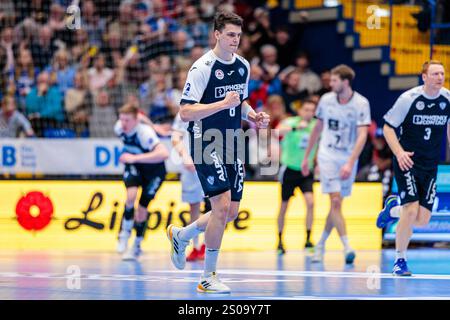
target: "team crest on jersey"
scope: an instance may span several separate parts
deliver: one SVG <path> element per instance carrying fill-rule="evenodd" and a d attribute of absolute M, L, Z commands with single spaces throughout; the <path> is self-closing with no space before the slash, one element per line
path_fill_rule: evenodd
<path fill-rule="evenodd" d="M 245 72 L 243 68 L 239 68 L 238 71 L 241 76 L 243 76 Z"/>
<path fill-rule="evenodd" d="M 207 180 L 210 185 L 213 185 L 214 183 L 214 179 L 215 181 L 214 176 L 209 176 L 208 175 Z"/>
<path fill-rule="evenodd" d="M 439 107 L 442 109 L 440 110 L 444 110 L 446 107 L 446 102 L 441 102 L 439 105 Z"/>
<path fill-rule="evenodd" d="M 215 71 L 215 75 L 217 79 L 222 80 L 224 77 L 224 72 L 222 70 L 218 69 Z"/>
<path fill-rule="evenodd" d="M 416 104 L 416 108 L 420 111 L 424 109 L 425 107 L 425 103 L 422 101 L 418 101 Z"/>

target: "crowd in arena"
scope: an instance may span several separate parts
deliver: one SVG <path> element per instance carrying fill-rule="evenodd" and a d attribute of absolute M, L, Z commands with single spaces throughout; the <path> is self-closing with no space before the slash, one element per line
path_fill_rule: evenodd
<path fill-rule="evenodd" d="M 193 62 L 214 46 L 211 21 L 217 10 L 233 10 L 246 20 L 238 53 L 250 61 L 249 103 L 255 110 L 267 112 L 271 117 L 270 129 L 275 129 L 284 118 L 295 114 L 305 99 L 317 102 L 321 95 L 329 91 L 330 70 L 311 70 L 309 54 L 300 48 L 301 29 L 287 25 L 272 25 L 268 9 L 258 7 L 259 1 L 223 1 L 211 0 L 191 1 L 139 0 L 83 1 L 79 2 L 81 22 L 80 28 L 69 28 L 65 10 L 74 1 L 64 0 L 2 0 L 0 6 L 0 67 L 3 72 L 0 83 L 0 97 L 2 104 L 0 115 L 0 137 L 86 137 L 107 138 L 115 136 L 113 129 L 118 109 L 125 103 L 135 103 L 156 124 L 160 125 L 159 133 L 169 132 L 171 124 L 179 108 L 179 103 L 188 71 Z M 372 164 L 371 153 L 361 167 Z M 375 124 L 371 136 L 376 146 Z"/>

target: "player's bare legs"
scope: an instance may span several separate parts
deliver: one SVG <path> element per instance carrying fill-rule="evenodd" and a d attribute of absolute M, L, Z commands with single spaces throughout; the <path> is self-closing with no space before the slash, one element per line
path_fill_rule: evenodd
<path fill-rule="evenodd" d="M 127 195 L 125 204 L 124 215 L 121 225 L 121 229 L 119 233 L 117 249 L 118 252 L 121 253 L 125 252 L 127 248 L 129 239 L 134 225 L 134 207 L 138 191 L 138 187 L 128 187 L 126 190 Z"/>
<path fill-rule="evenodd" d="M 331 193 L 330 196 L 330 205 L 331 203 L 330 215 L 334 225 L 336 228 L 340 237 L 342 238 L 342 237 L 347 235 L 346 227 L 344 218 L 342 214 L 342 198 L 340 192 L 335 192 L 337 193 Z"/>
<path fill-rule="evenodd" d="M 402 206 L 400 217 L 396 230 L 396 259 L 406 259 L 406 251 L 410 241 L 412 234 L 412 230 L 418 216 L 419 208 L 419 202 L 418 201 L 414 202 L 408 203 Z"/>
<path fill-rule="evenodd" d="M 284 231 L 285 220 L 287 209 L 289 204 L 289 200 L 281 202 L 278 216 L 277 221 L 278 219 L 278 237 L 279 235 L 277 250 L 280 255 L 285 253 L 285 251 L 282 240 L 283 231 Z"/>
<path fill-rule="evenodd" d="M 204 258 L 204 251 L 202 251 L 202 246 L 200 243 L 199 239 L 199 235 L 197 235 L 192 238 L 193 242 L 193 249 L 189 256 L 187 257 L 187 261 L 203 260 Z M 195 202 L 197 203 L 191 203 L 189 204 L 190 208 L 190 223 L 192 223 L 200 218 L 200 207 L 201 203 L 199 202 Z"/>
<path fill-rule="evenodd" d="M 415 221 L 414 226 L 419 227 L 427 226 L 431 218 L 431 211 L 424 207 L 420 206 L 419 208 L 419 212 Z"/>
<path fill-rule="evenodd" d="M 309 248 L 313 247 L 312 242 L 311 244 L 310 238 L 312 227 L 314 216 L 314 200 L 313 193 L 311 192 L 304 192 L 303 195 L 306 207 L 306 230 L 307 234 L 305 247 Z"/>

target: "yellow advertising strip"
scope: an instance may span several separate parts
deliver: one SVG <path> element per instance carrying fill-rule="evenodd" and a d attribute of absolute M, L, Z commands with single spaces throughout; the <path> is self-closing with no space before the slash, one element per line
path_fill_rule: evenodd
<path fill-rule="evenodd" d="M 114 251 L 125 198 L 125 188 L 121 181 L 0 181 L 0 249 L 27 250 L 71 250 Z M 277 237 L 277 216 L 280 199 L 280 185 L 276 182 L 246 182 L 244 186 L 244 194 L 238 219 L 228 224 L 222 246 L 223 250 L 275 250 Z M 351 245 L 356 249 L 378 249 L 381 245 L 381 231 L 375 227 L 375 219 L 381 208 L 382 189 L 380 184 L 356 183 L 354 187 L 352 196 L 344 201 L 343 211 L 347 221 L 347 229 Z M 160 251 L 169 249 L 165 233 L 166 226 L 170 223 L 180 225 L 189 221 L 188 205 L 181 202 L 181 184 L 175 180 L 163 184 L 156 197 L 149 207 L 151 215 L 143 246 L 143 250 Z M 297 250 L 303 248 L 305 237 L 305 207 L 302 197 L 297 194 L 292 200 L 287 215 L 287 225 L 285 233 L 285 242 L 288 250 Z M 313 239 L 316 243 L 320 237 L 329 207 L 329 198 L 320 192 L 320 184 L 316 183 L 314 187 L 315 195 L 315 219 L 313 229 Z M 337 232 L 334 230 L 327 243 L 327 249 L 342 249 Z"/>

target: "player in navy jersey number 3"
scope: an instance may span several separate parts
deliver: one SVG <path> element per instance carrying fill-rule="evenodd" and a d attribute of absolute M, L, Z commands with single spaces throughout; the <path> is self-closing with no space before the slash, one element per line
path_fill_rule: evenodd
<path fill-rule="evenodd" d="M 430 221 L 433 204 L 436 194 L 436 183 L 437 169 L 440 156 L 440 146 L 446 126 L 448 142 L 450 139 L 450 130 L 448 124 L 450 113 L 450 91 L 443 87 L 445 79 L 444 65 L 438 61 L 429 61 L 423 64 L 422 76 L 425 85 L 416 87 L 402 94 L 384 117 L 385 123 L 383 130 L 387 141 L 394 154 L 394 169 L 395 179 L 398 185 L 399 197 L 392 195 L 386 199 L 384 208 L 378 216 L 377 223 L 378 228 L 384 228 L 389 221 L 399 219 L 396 231 L 396 258 L 392 274 L 399 276 L 410 276 L 411 272 L 407 266 L 406 251 L 412 235 L 412 227 L 417 226 L 426 226 Z"/>
<path fill-rule="evenodd" d="M 167 234 L 171 244 L 171 260 L 176 268 L 183 269 L 186 261 L 185 250 L 190 240 L 201 232 L 205 232 L 205 242 L 206 246 L 204 271 L 196 290 L 203 293 L 229 293 L 230 289 L 220 281 L 216 274 L 216 265 L 226 223 L 234 220 L 237 216 L 243 189 L 244 171 L 243 160 L 240 151 L 245 145 L 238 136 L 242 136 L 241 119 L 254 122 L 258 128 L 266 128 L 270 120 L 268 115 L 263 112 L 256 113 L 246 101 L 248 97 L 248 84 L 250 73 L 250 67 L 248 61 L 236 54 L 242 32 L 243 19 L 237 15 L 229 12 L 220 12 L 215 15 L 214 25 L 215 47 L 206 53 L 194 63 L 189 72 L 181 99 L 180 116 L 184 122 L 189 122 L 188 129 L 190 136 L 191 155 L 205 195 L 210 198 L 212 210 L 184 228 L 180 228 L 170 225 L 167 229 Z M 230 137 L 230 131 L 235 133 Z"/>

